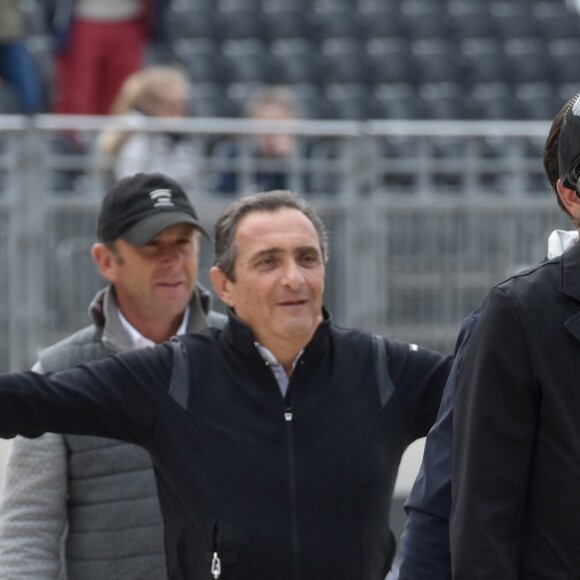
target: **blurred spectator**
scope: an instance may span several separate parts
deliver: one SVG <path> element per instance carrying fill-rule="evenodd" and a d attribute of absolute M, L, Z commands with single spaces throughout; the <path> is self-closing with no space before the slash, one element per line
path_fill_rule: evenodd
<path fill-rule="evenodd" d="M 228 162 L 228 168 L 218 175 L 216 190 L 222 193 L 244 193 L 284 189 L 289 189 L 303 193 L 310 191 L 309 180 L 304 179 L 302 183 L 290 183 L 292 163 L 310 157 L 310 146 L 288 133 L 279 133 L 257 134 L 249 138 L 226 141 L 216 147 L 215 157 Z M 258 89 L 249 99 L 247 106 L 247 117 L 253 120 L 268 121 L 292 121 L 300 118 L 296 97 L 290 88 L 281 86 L 266 86 Z"/>
<path fill-rule="evenodd" d="M 196 157 L 191 138 L 187 134 L 131 131 L 115 129 L 113 124 L 111 129 L 105 130 L 98 139 L 98 147 L 108 160 L 114 181 L 139 172 L 161 172 L 169 175 L 187 188 L 192 186 L 197 174 Z M 111 109 L 113 115 L 121 115 L 134 121 L 136 125 L 150 117 L 181 117 L 187 115 L 191 87 L 187 76 L 178 68 L 166 66 L 151 66 L 129 76 L 123 85 Z"/>
<path fill-rule="evenodd" d="M 54 105 L 55 112 L 62 114 L 107 114 L 125 79 L 131 74 L 142 68 L 148 43 L 161 38 L 163 30 L 163 18 L 170 0 L 44 0 L 50 27 L 56 42 L 56 101 Z"/>
<path fill-rule="evenodd" d="M 18 100 L 20 112 L 28 114 L 39 113 L 42 108 L 42 102 L 40 84 L 35 63 L 24 42 L 26 30 L 24 18 L 20 5 L 20 0 L 0 0 L 0 82 L 4 82 L 12 88 Z"/>

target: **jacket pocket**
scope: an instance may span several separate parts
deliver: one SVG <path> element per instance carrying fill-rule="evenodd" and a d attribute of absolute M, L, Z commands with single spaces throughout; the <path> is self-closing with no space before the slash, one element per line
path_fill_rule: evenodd
<path fill-rule="evenodd" d="M 237 551 L 232 549 L 222 520 L 212 520 L 201 523 L 198 529 L 203 530 L 203 538 L 197 533 L 187 528 L 167 529 L 166 548 L 169 580 L 227 580 L 236 577 L 231 568 L 237 563 L 238 555 Z"/>
<path fill-rule="evenodd" d="M 231 550 L 228 546 L 226 529 L 227 531 L 227 527 L 222 520 L 217 520 L 213 523 L 212 532 L 212 545 L 210 571 L 212 580 L 227 578 L 227 569 L 231 570 L 231 566 L 237 562 L 237 551 Z M 225 571 L 226 577 L 221 576 Z"/>

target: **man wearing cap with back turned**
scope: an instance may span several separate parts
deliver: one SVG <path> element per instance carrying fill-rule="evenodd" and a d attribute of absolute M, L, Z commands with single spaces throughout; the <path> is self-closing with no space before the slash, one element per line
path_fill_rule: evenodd
<path fill-rule="evenodd" d="M 451 528 L 450 533 L 453 578 L 457 580 L 573 580 L 580 577 L 580 244 L 576 243 L 560 256 L 513 277 L 492 289 L 485 300 L 477 326 L 466 349 L 456 388 L 454 420 Z M 558 196 L 576 226 L 580 224 L 580 94 L 566 108 L 560 131 L 558 151 L 559 165 Z"/>
<path fill-rule="evenodd" d="M 151 462 L 147 453 L 139 447 L 119 441 L 86 436 L 47 434 L 37 439 L 16 438 L 12 445 L 7 464 L 4 488 L 0 497 L 0 578 L 29 578 L 83 580 L 124 579 L 161 579 L 166 577 L 162 521 Z M 98 359 L 110 354 L 163 342 L 174 335 L 200 331 L 209 325 L 222 326 L 226 318 L 210 310 L 210 294 L 197 283 L 199 233 L 206 235 L 183 189 L 173 180 L 161 174 L 139 174 L 120 180 L 104 197 L 98 218 L 97 241 L 92 248 L 93 259 L 109 285 L 97 294 L 90 307 L 93 324 L 43 351 L 33 370 L 47 372 Z"/>

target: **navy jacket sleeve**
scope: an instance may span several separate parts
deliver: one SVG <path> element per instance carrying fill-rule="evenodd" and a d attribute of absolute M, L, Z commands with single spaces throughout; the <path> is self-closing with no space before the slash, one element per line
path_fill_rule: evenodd
<path fill-rule="evenodd" d="M 435 422 L 442 395 L 452 364 L 453 358 L 415 345 L 392 340 L 389 344 L 389 374 L 395 389 L 393 400 L 397 399 L 406 421 L 408 429 L 408 437 L 407 444 L 426 435 Z"/>
<path fill-rule="evenodd" d="M 436 423 L 427 436 L 422 464 L 418 475 L 405 505 L 408 517 L 400 543 L 398 560 L 399 564 L 398 580 L 446 580 L 451 578 L 451 564 L 449 548 L 449 520 L 451 504 L 453 414 L 455 387 L 458 369 L 463 358 L 463 354 L 479 315 L 479 308 L 465 319 L 459 334 L 455 350 L 455 359 L 444 392 Z"/>
<path fill-rule="evenodd" d="M 519 310 L 511 296 L 501 288 L 493 288 L 486 299 L 473 337 L 466 351 L 456 386 L 453 455 L 452 504 L 450 523 L 450 545 L 454 580 L 514 579 L 519 577 L 517 558 L 522 530 L 526 525 L 523 519 L 523 506 L 534 449 L 540 394 L 529 355 L 528 342 Z"/>
<path fill-rule="evenodd" d="M 4 438 L 12 437 L 18 434 L 31 437 L 47 432 L 66 433 L 109 437 L 144 445 L 157 416 L 159 408 L 169 399 L 168 388 L 171 378 L 173 355 L 167 345 L 151 348 L 144 348 L 110 357 L 59 372 L 42 375 L 32 372 L 17 373 L 0 375 L 0 436 Z"/>

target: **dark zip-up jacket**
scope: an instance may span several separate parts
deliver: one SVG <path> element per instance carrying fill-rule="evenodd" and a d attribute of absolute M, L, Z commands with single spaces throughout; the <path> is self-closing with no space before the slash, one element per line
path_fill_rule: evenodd
<path fill-rule="evenodd" d="M 168 392 L 174 367 L 174 349 L 170 344 L 131 352 L 45 377 L 26 373 L 0 376 L 0 429 L 3 436 L 19 433 L 34 435 L 47 430 L 114 437 L 140 444 L 152 454 L 164 520 L 168 571 L 170 579 L 279 580 L 383 580 L 395 550 L 389 526 L 389 508 L 400 458 L 410 441 L 425 435 L 435 419 L 451 358 L 411 345 L 384 340 L 388 362 L 388 380 L 395 390 L 387 401 L 375 367 L 375 351 L 370 334 L 333 327 L 327 318 L 300 356 L 283 399 L 274 376 L 255 347 L 251 330 L 230 312 L 227 327 L 181 338 L 188 361 L 188 381 L 180 392 Z"/>

